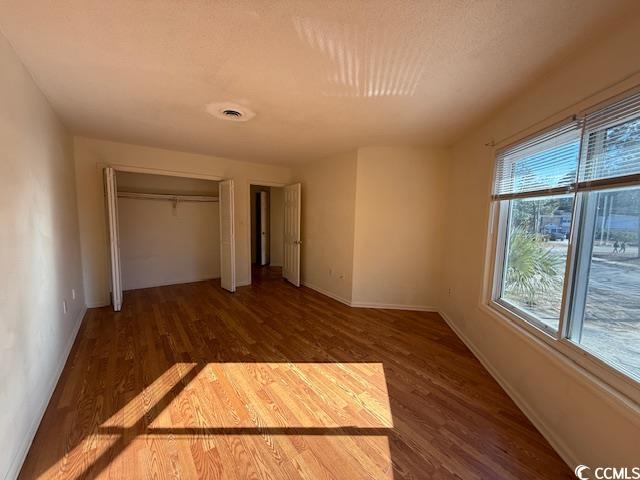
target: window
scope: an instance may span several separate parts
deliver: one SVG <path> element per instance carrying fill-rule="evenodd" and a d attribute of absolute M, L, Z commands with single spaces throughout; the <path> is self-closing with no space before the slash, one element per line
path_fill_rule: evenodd
<path fill-rule="evenodd" d="M 634 94 L 590 112 L 497 152 L 493 194 L 497 224 L 492 297 L 492 305 L 541 334 L 549 343 L 567 345 L 636 380 L 640 380 L 640 94 Z"/>
<path fill-rule="evenodd" d="M 568 241 L 571 230 L 575 194 L 572 190 L 577 174 L 580 145 L 580 129 L 577 121 L 572 121 L 498 154 L 496 179 L 494 186 L 494 199 L 499 202 L 501 214 L 501 244 L 499 250 L 499 267 L 497 271 L 495 300 L 503 306 L 549 334 L 556 335 L 559 330 L 563 300 L 562 295 L 567 261 Z"/>

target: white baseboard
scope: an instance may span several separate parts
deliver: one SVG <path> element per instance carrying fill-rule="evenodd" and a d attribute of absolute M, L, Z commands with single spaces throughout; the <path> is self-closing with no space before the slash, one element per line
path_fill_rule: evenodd
<path fill-rule="evenodd" d="M 484 355 L 443 311 L 438 312 L 448 325 L 486 369 L 529 420 L 537 429 L 549 443 L 552 447 L 572 470 L 578 465 L 577 456 L 555 432 L 543 421 L 529 404 L 493 366 Z"/>
<path fill-rule="evenodd" d="M 354 302 L 329 291 L 319 287 L 306 281 L 302 281 L 301 284 L 318 292 L 353 308 L 362 308 L 387 309 L 417 311 L 434 312 L 438 312 L 438 307 L 429 306 L 396 304 L 365 302 Z"/>
<path fill-rule="evenodd" d="M 305 281 L 302 281 L 301 284 L 321 294 L 331 298 L 340 302 L 348 306 L 352 306 L 351 301 L 324 289 Z"/>
<path fill-rule="evenodd" d="M 33 420 L 28 430 L 21 443 L 20 447 L 9 468 L 4 478 L 8 480 L 17 478 L 30 448 L 55 389 L 76 339 L 79 330 L 88 307 L 84 304 L 80 309 L 76 318 L 74 327 L 65 348 L 64 354 L 60 359 L 55 372 L 48 386 L 48 395 L 43 399 Z"/>
<path fill-rule="evenodd" d="M 104 302 L 100 302 L 94 303 L 92 302 L 87 304 L 87 308 L 99 308 L 107 306 L 111 305 L 110 304 L 109 302 L 105 303 Z"/>
<path fill-rule="evenodd" d="M 220 278 L 220 274 L 206 274 L 200 276 L 185 278 L 177 278 L 167 279 L 159 283 L 138 285 L 134 286 L 123 286 L 123 291 L 135 290 L 159 287 L 176 285 L 206 281 L 211 280 L 215 280 Z"/>
<path fill-rule="evenodd" d="M 351 302 L 351 307 L 362 308 L 387 309 L 400 310 L 418 311 L 431 312 L 438 312 L 438 308 L 433 306 L 410 305 L 400 304 L 375 303 L 369 302 Z"/>

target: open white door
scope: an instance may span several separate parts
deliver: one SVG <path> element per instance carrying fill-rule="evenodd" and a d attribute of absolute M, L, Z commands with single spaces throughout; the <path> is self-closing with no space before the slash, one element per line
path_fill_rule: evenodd
<path fill-rule="evenodd" d="M 284 254 L 283 277 L 296 286 L 300 286 L 300 263 L 301 235 L 300 223 L 301 207 L 301 183 L 284 186 Z"/>
<path fill-rule="evenodd" d="M 234 214 L 234 185 L 233 180 L 220 181 L 219 188 L 220 235 L 220 257 L 221 279 L 221 287 L 231 292 L 235 292 L 236 286 L 235 253 Z"/>
<path fill-rule="evenodd" d="M 120 311 L 122 307 L 122 288 L 118 220 L 117 188 L 115 170 L 107 166 L 104 170 L 106 200 L 107 220 L 109 233 L 111 288 L 111 298 L 114 311 Z"/>

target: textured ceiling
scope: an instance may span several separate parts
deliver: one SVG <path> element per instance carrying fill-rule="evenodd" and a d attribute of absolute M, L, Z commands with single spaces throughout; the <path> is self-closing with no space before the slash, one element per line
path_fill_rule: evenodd
<path fill-rule="evenodd" d="M 605 33 L 626 15 L 638 15 L 640 2 L 633 0 L 425 0 L 421 1 L 377 0 L 300 1 L 124 0 L 1 0 L 0 27 L 67 126 L 76 134 L 272 163 L 292 163 L 372 144 L 413 144 L 446 145 L 579 46 Z M 247 123 L 224 122 L 207 114 L 205 108 L 212 101 L 244 104 L 256 112 L 256 117 Z"/>

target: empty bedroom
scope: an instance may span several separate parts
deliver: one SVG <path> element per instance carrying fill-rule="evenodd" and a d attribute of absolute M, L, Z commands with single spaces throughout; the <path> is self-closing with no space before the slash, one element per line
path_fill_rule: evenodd
<path fill-rule="evenodd" d="M 640 3 L 636 0 L 184 0 L 4 0 L 0 6 L 0 272 L 0 479 L 19 479 L 511 479 L 640 479 Z"/>

